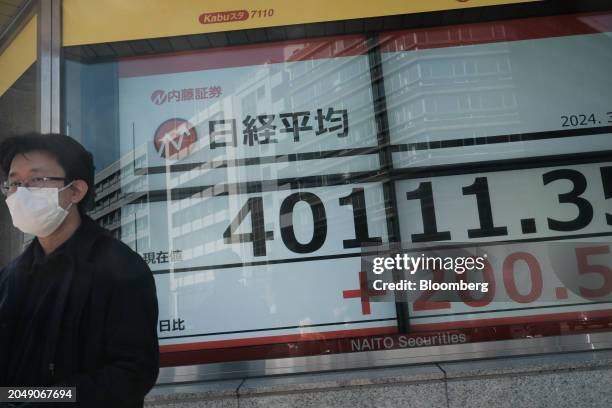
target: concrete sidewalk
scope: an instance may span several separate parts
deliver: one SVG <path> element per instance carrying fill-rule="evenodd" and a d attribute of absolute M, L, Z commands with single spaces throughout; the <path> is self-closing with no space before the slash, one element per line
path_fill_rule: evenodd
<path fill-rule="evenodd" d="M 458 362 L 320 373 L 193 383 L 186 385 L 162 385 L 154 387 L 145 400 L 145 406 L 181 408 L 210 407 L 334 407 L 425 407 L 429 408 L 506 407 L 549 407 L 553 408 L 612 407 L 612 351 L 595 351 Z"/>

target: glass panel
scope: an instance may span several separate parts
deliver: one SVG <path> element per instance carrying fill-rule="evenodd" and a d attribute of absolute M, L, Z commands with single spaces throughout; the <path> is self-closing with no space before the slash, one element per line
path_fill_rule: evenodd
<path fill-rule="evenodd" d="M 249 358 L 326 353 L 330 347 L 323 342 L 304 348 L 305 341 L 396 331 L 396 312 L 394 303 L 372 305 L 360 296 L 360 244 L 367 242 L 388 242 L 383 182 L 376 175 L 381 168 L 367 49 L 363 35 L 302 42 L 292 42 L 122 59 L 113 62 L 89 64 L 66 60 L 67 129 L 95 153 L 97 206 L 91 215 L 141 255 L 155 273 L 160 307 L 159 333 L 166 364 L 173 362 L 170 353 L 178 351 L 199 351 L 190 362 L 219 361 L 219 348 L 225 349 L 224 360 L 244 358 L 235 349 L 240 346 L 260 346 L 249 352 Z M 287 342 L 299 342 L 299 347 L 288 347 Z"/>
<path fill-rule="evenodd" d="M 460 329 L 468 341 L 529 337 L 611 329 L 612 294 L 610 197 L 612 160 L 612 90 L 611 14 L 547 17 L 396 32 L 381 35 L 390 134 L 394 166 L 399 177 L 395 185 L 402 240 L 406 243 L 443 242 L 459 243 L 490 256 L 484 272 L 467 273 L 467 280 L 489 282 L 490 293 L 467 297 L 462 301 L 426 302 L 431 293 L 411 296 L 409 319 L 411 332 L 452 329 Z M 502 245 L 481 245 L 485 242 L 506 242 Z"/>
<path fill-rule="evenodd" d="M 532 158 L 555 158 L 560 155 L 597 152 L 610 149 L 610 98 L 609 91 L 612 81 L 608 73 L 612 63 L 609 31 L 612 27 L 609 14 L 602 15 L 560 16 L 436 28 L 386 34 L 381 37 L 389 109 L 390 135 L 394 145 L 394 166 L 404 168 L 461 164 L 466 166 L 491 161 Z"/>

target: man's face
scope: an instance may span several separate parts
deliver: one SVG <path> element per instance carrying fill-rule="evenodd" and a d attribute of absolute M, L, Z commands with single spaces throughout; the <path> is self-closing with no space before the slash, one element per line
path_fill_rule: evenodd
<path fill-rule="evenodd" d="M 27 183 L 34 177 L 65 177 L 65 172 L 54 156 L 44 151 L 32 151 L 22 154 L 17 154 L 13 159 L 11 163 L 8 179 L 9 182 L 17 181 Z M 59 203 L 62 208 L 66 208 L 71 201 L 72 195 L 71 189 L 69 188 L 59 193 Z M 65 182 L 61 180 L 50 180 L 45 183 L 44 187 L 60 188 L 64 186 Z"/>

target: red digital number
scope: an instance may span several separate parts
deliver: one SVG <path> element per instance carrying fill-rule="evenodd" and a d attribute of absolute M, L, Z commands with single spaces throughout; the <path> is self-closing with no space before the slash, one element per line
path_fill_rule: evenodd
<path fill-rule="evenodd" d="M 609 295 L 612 291 L 612 269 L 606 265 L 588 264 L 588 257 L 592 255 L 610 254 L 609 246 L 596 246 L 598 247 L 576 248 L 575 250 L 578 269 L 578 274 L 587 274 L 592 273 L 601 275 L 603 282 L 602 286 L 596 289 L 579 287 L 580 295 L 586 298 L 597 298 Z"/>
<path fill-rule="evenodd" d="M 482 271 L 483 275 L 483 281 L 488 283 L 487 292 L 483 292 L 483 295 L 481 299 L 474 299 L 474 298 L 469 291 L 459 291 L 459 294 L 463 302 L 467 305 L 473 307 L 482 307 L 486 306 L 492 302 L 495 296 L 496 289 L 495 286 L 496 283 L 493 269 L 489 262 L 485 258 L 483 262 L 485 266 Z M 457 281 L 461 280 L 461 275 L 456 274 Z M 467 276 L 467 271 L 464 275 Z M 475 272 L 474 270 L 469 272 Z"/>
<path fill-rule="evenodd" d="M 519 303 L 530 303 L 538 299 L 542 295 L 543 285 L 542 272 L 539 264 L 536 258 L 531 254 L 524 252 L 511 253 L 504 261 L 503 266 L 503 279 L 507 292 L 511 299 Z M 531 289 L 529 293 L 523 295 L 518 290 L 516 283 L 514 265 L 519 260 L 524 261 L 527 265 L 529 269 L 531 281 Z"/>

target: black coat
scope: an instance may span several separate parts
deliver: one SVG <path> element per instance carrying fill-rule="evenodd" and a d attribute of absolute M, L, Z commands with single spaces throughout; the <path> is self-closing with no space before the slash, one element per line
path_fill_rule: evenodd
<path fill-rule="evenodd" d="M 86 408 L 95 407 L 134 408 L 143 406 L 144 397 L 155 383 L 159 370 L 159 347 L 157 334 L 158 306 L 154 278 L 149 268 L 141 257 L 120 241 L 112 237 L 87 216 L 83 216 L 82 224 L 71 239 L 66 264 L 70 284 L 65 286 L 64 296 L 57 296 L 64 306 L 60 313 L 53 313 L 45 342 L 56 347 L 45 347 L 48 351 L 41 354 L 41 367 L 50 368 L 44 372 L 46 385 L 75 386 L 78 404 L 69 403 L 65 406 Z M 34 259 L 34 241 L 23 253 L 0 272 L 0 384 L 5 385 L 4 372 L 1 368 L 6 367 L 16 320 L 15 276 L 31 265 Z"/>

